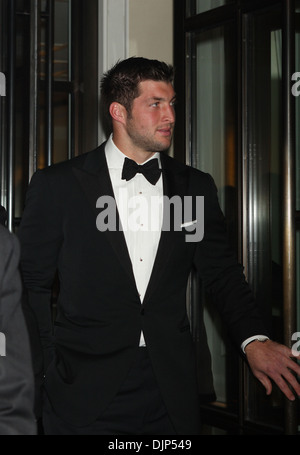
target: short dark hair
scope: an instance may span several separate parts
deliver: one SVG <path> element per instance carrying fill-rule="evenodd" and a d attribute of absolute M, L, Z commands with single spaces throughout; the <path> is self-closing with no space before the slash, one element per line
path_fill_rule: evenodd
<path fill-rule="evenodd" d="M 110 106 L 113 102 L 117 102 L 124 106 L 130 115 L 132 106 L 134 100 L 139 94 L 139 84 L 143 81 L 149 80 L 173 83 L 174 75 L 174 70 L 172 65 L 156 60 L 152 60 L 140 57 L 131 57 L 125 60 L 119 61 L 108 71 L 104 75 L 101 81 L 101 104 L 105 118 L 111 125 L 111 117 L 109 113 Z"/>

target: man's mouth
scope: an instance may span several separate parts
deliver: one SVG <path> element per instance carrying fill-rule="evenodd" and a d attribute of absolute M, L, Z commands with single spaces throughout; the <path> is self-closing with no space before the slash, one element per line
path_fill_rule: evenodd
<path fill-rule="evenodd" d="M 166 128 L 159 128 L 158 131 L 162 136 L 168 137 L 172 136 L 172 128 L 168 127 L 164 127 Z"/>

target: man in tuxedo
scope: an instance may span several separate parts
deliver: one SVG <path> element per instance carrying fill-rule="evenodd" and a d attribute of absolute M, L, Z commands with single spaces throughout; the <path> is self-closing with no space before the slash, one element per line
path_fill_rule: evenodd
<path fill-rule="evenodd" d="M 170 148 L 175 122 L 173 68 L 165 63 L 141 58 L 130 58 L 116 64 L 102 79 L 102 105 L 111 123 L 112 133 L 107 142 L 95 150 L 68 161 L 37 172 L 33 177 L 28 192 L 26 206 L 19 234 L 22 245 L 22 271 L 28 295 L 28 304 L 35 314 L 44 355 L 44 404 L 43 421 L 46 434 L 183 434 L 200 434 L 199 389 L 196 375 L 194 347 L 186 307 L 186 288 L 191 269 L 195 268 L 220 312 L 233 340 L 245 353 L 255 375 L 271 394 L 271 379 L 276 382 L 289 399 L 295 399 L 288 383 L 299 396 L 300 388 L 292 372 L 300 374 L 300 369 L 291 358 L 289 349 L 270 340 L 240 266 L 227 244 L 223 217 L 218 203 L 215 185 L 211 176 L 177 162 L 165 153 Z M 57 270 L 61 288 L 53 325 L 50 305 L 52 284 Z M 181 221 L 175 212 L 182 201 Z M 163 204 L 152 205 L 163 199 Z"/>
<path fill-rule="evenodd" d="M 0 225 L 0 344 L 0 435 L 36 435 L 36 424 L 33 410 L 34 396 L 34 383 L 28 334 L 21 306 L 21 281 L 18 269 L 19 261 L 19 244 L 16 238 L 4 227 Z"/>

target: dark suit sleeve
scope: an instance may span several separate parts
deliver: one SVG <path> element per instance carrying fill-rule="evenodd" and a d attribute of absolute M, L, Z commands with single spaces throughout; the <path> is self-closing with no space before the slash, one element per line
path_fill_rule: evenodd
<path fill-rule="evenodd" d="M 33 435 L 37 433 L 33 410 L 34 398 L 34 383 L 28 335 L 21 305 L 21 282 L 18 269 L 19 261 L 19 245 L 15 237 L 1 229 L 0 234 L 1 269 L 0 284 L 0 311 L 1 353 L 6 355 L 0 358 L 0 435 Z"/>
<path fill-rule="evenodd" d="M 197 246 L 194 261 L 206 290 L 211 297 L 212 301 L 216 306 L 229 330 L 230 336 L 236 343 L 240 347 L 243 341 L 251 336 L 261 334 L 270 335 L 264 324 L 255 302 L 253 294 L 246 280 L 243 272 L 243 268 L 238 262 L 236 257 L 228 243 L 224 216 L 219 206 L 216 187 L 212 178 L 208 175 L 205 175 L 207 180 L 204 201 L 204 238 Z"/>
<path fill-rule="evenodd" d="M 24 287 L 24 303 L 27 322 L 29 328 L 34 358 L 39 358 L 39 350 L 41 344 L 43 351 L 44 363 L 43 370 L 46 370 L 53 357 L 54 351 L 52 332 L 52 315 L 51 302 L 52 290 L 62 238 L 60 227 L 60 211 L 54 201 L 53 192 L 53 186 L 49 183 L 44 171 L 38 171 L 32 178 L 27 194 L 25 208 L 18 234 L 21 244 L 21 268 Z M 41 374 L 39 369 L 43 367 L 34 363 L 35 375 Z"/>

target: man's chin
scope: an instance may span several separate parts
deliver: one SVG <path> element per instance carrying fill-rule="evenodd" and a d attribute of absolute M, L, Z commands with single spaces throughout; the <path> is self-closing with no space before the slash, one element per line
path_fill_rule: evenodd
<path fill-rule="evenodd" d="M 164 152 L 168 151 L 171 146 L 172 142 L 172 139 L 167 141 L 162 141 L 156 144 L 158 145 L 155 147 L 155 151 L 160 152 Z"/>

